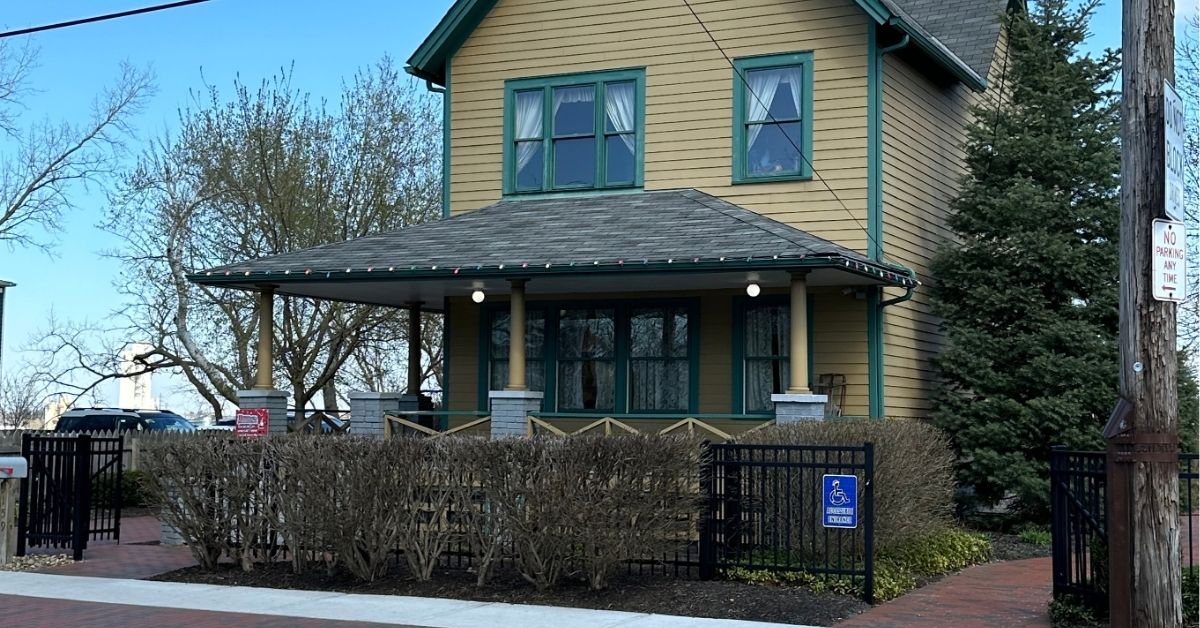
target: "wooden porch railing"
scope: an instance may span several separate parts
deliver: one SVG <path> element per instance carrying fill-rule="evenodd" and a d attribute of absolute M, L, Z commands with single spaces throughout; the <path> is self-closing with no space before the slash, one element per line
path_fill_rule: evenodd
<path fill-rule="evenodd" d="M 386 414 L 383 421 L 384 437 L 391 438 L 396 435 L 407 433 L 414 433 L 431 438 L 437 438 L 452 434 L 461 433 L 486 424 L 490 424 L 491 416 L 480 412 L 444 411 L 417 410 L 415 411 L 402 411 Z M 442 430 L 422 425 L 412 420 L 419 416 L 447 417 L 464 415 L 478 417 L 461 425 Z"/>
<path fill-rule="evenodd" d="M 734 435 L 708 422 L 721 419 L 732 420 L 756 420 L 762 422 L 751 429 L 738 433 L 738 435 L 752 433 L 774 423 L 774 417 L 749 415 L 708 415 L 688 416 L 681 418 L 669 415 L 627 415 L 603 416 L 577 429 L 563 429 L 550 422 L 555 419 L 564 419 L 593 418 L 585 416 L 551 415 L 542 414 L 527 416 L 527 434 L 531 436 L 545 432 L 556 435 L 566 436 L 598 432 L 602 431 L 606 435 L 622 432 L 636 434 L 650 433 L 661 434 L 684 433 L 693 437 L 698 435 L 723 442 L 733 440 Z M 669 425 L 661 429 L 646 430 L 635 422 L 643 419 L 674 420 Z"/>
<path fill-rule="evenodd" d="M 330 434 L 343 434 L 348 433 L 350 426 L 350 421 L 346 420 L 337 420 L 325 413 L 318 411 L 302 419 L 296 419 L 286 427 L 289 433 L 303 433 L 310 429 L 315 433 L 324 433 L 323 425 L 327 425 L 330 429 Z"/>

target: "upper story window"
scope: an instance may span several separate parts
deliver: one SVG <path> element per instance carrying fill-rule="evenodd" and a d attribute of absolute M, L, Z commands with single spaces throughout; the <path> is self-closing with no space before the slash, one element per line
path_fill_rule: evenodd
<path fill-rule="evenodd" d="M 734 60 L 733 181 L 737 183 L 786 179 L 806 179 L 812 176 L 812 52 L 744 58 Z"/>
<path fill-rule="evenodd" d="M 644 96 L 644 71 L 640 69 L 507 81 L 505 94 L 504 190 L 505 194 L 636 187 L 642 185 L 642 151 Z"/>

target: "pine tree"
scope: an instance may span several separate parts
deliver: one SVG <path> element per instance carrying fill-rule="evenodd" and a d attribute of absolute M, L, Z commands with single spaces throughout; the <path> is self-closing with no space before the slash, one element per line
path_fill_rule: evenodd
<path fill-rule="evenodd" d="M 975 124 L 968 129 L 967 174 L 948 223 L 958 240 L 943 247 L 933 263 L 935 312 L 942 318 L 948 344 L 938 360 L 942 381 L 935 397 L 934 420 L 953 437 L 960 454 L 959 483 L 973 488 L 979 503 L 993 504 L 1014 493 L 1018 510 L 1031 517 L 1045 517 L 1048 501 L 1047 465 L 1050 445 L 1093 448 L 1101 445 L 1100 431 L 1117 396 L 1119 152 L 1119 102 L 1113 88 L 1120 61 L 1113 50 L 1096 57 L 1080 53 L 1095 1 L 1073 10 L 1066 0 L 1041 0 L 1012 17 L 1003 104 L 977 107 Z"/>

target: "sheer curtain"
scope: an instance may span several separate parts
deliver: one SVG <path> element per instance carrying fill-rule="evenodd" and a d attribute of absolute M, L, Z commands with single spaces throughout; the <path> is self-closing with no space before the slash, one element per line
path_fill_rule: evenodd
<path fill-rule="evenodd" d="M 553 95 L 553 114 L 556 118 L 560 108 L 564 104 L 579 103 L 583 102 L 590 103 L 594 101 L 594 95 L 595 89 L 591 86 L 582 86 L 578 87 L 555 88 Z"/>
<path fill-rule="evenodd" d="M 787 84 L 791 92 L 795 114 L 799 117 L 800 107 L 800 94 L 801 70 L 798 66 L 765 70 L 759 70 L 746 73 L 747 90 L 747 122 L 759 122 L 769 120 L 768 113 L 781 84 Z M 754 146 L 763 127 L 752 123 L 747 130 L 747 150 Z"/>
<path fill-rule="evenodd" d="M 635 113 L 634 100 L 634 83 L 617 83 L 606 86 L 605 110 L 607 118 L 611 123 L 614 131 L 632 131 L 634 127 L 634 117 Z M 620 136 L 627 148 L 633 153 L 635 149 L 635 134 L 625 134 Z"/>
<path fill-rule="evenodd" d="M 542 92 L 537 92 L 526 92 L 518 94 L 516 100 L 515 131 L 518 142 L 517 153 L 517 172 L 521 171 L 541 148 L 540 141 L 519 142 L 526 139 L 540 140 L 542 136 Z"/>

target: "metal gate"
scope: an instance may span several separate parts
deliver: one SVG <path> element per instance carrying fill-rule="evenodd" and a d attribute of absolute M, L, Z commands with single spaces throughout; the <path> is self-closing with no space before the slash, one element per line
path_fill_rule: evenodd
<path fill-rule="evenodd" d="M 701 536 L 700 559 L 701 577 L 712 577 L 718 570 L 737 568 L 756 570 L 801 571 L 824 578 L 847 578 L 861 591 L 863 599 L 873 604 L 873 496 L 874 452 L 872 442 L 859 446 L 811 446 L 724 444 L 710 446 L 710 456 L 703 480 L 708 499 Z M 855 526 L 828 527 L 822 523 L 823 475 L 856 475 L 861 519 Z"/>
<path fill-rule="evenodd" d="M 28 476 L 21 481 L 19 506 L 17 556 L 25 555 L 27 549 L 34 547 L 71 548 L 75 560 L 81 560 L 89 539 L 110 539 L 119 542 L 123 470 L 123 437 L 100 438 L 85 434 L 69 436 L 24 434 L 22 444 L 22 455 L 28 462 Z"/>

